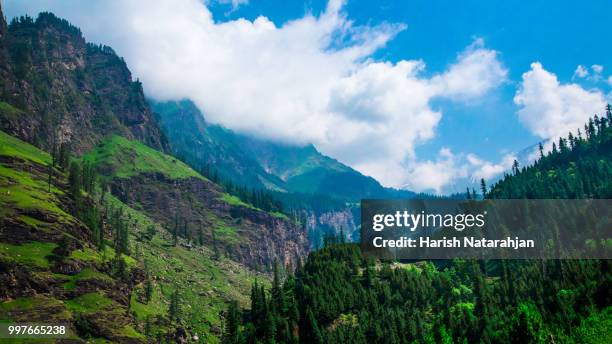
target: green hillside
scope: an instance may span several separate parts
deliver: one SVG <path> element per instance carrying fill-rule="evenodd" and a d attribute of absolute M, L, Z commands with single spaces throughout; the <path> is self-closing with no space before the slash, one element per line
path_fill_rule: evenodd
<path fill-rule="evenodd" d="M 98 337 L 99 341 L 132 338 L 137 341 L 145 338 L 145 329 L 150 338 L 173 336 L 177 328 L 184 327 L 207 343 L 216 343 L 223 325 L 219 315 L 227 307 L 227 300 L 235 300 L 246 307 L 248 291 L 255 278 L 265 283 L 266 276 L 248 269 L 213 249 L 205 246 L 192 247 L 182 238 L 174 246 L 172 234 L 161 225 L 142 213 L 129 207 L 110 194 L 103 194 L 98 190 L 88 197 L 104 211 L 121 211 L 123 218 L 130 221 L 129 240 L 130 256 L 122 255 L 128 270 L 119 275 L 115 267 L 114 233 L 112 229 L 103 233 L 106 244 L 102 249 L 89 240 L 92 231 L 67 208 L 67 175 L 58 167 L 54 168 L 55 176 L 49 192 L 46 168 L 53 161 L 48 154 L 0 131 L 0 205 L 2 209 L 2 230 L 0 234 L 0 266 L 21 276 L 15 282 L 34 288 L 22 292 L 17 285 L 2 285 L 0 293 L 14 295 L 13 299 L 0 303 L 0 321 L 29 321 L 36 318 L 72 324 L 82 332 L 71 332 L 71 338 Z M 138 151 L 136 160 L 143 162 L 137 170 L 142 173 L 160 171 L 153 166 L 174 167 L 167 175 L 182 179 L 195 173 L 183 164 L 173 163 L 171 158 L 151 150 L 138 143 L 114 138 L 109 141 L 117 144 L 111 151 L 119 153 L 128 146 Z M 179 321 L 171 321 L 168 317 L 172 294 L 179 289 L 180 304 Z M 113 146 L 108 143 L 86 157 L 100 157 Z M 58 266 L 73 264 L 79 267 L 67 274 L 57 272 Z M 27 231 L 40 233 L 25 239 L 15 231 Z M 94 327 L 88 332 L 80 328 L 84 322 Z M 125 176 L 135 172 L 122 169 L 120 175 Z M 58 252 L 59 247 L 68 243 L 69 248 Z M 147 299 L 146 286 L 150 286 L 150 294 Z"/>
<path fill-rule="evenodd" d="M 85 154 L 83 158 L 84 162 L 89 163 L 104 171 L 104 175 L 121 178 L 127 178 L 144 173 L 161 173 L 170 179 L 182 179 L 191 177 L 204 178 L 187 165 L 173 157 L 166 155 L 143 144 L 137 141 L 132 141 L 120 136 L 115 136 L 105 139 L 91 151 Z"/>
<path fill-rule="evenodd" d="M 131 288 L 114 276 L 108 264 L 115 259 L 114 249 L 108 248 L 103 254 L 93 249 L 89 239 L 90 231 L 73 213 L 72 207 L 67 203 L 66 174 L 58 167 L 52 167 L 51 156 L 34 147 L 0 131 L 0 207 L 2 211 L 0 222 L 0 265 L 6 277 L 13 276 L 0 286 L 0 294 L 6 300 L 0 303 L 0 321 L 25 322 L 40 321 L 72 324 L 69 337 L 77 339 L 80 326 L 86 323 L 97 329 L 91 336 L 117 340 L 133 339 L 137 342 L 144 337 L 134 329 L 135 324 L 125 315 L 127 309 L 120 302 L 124 294 L 115 292 L 116 287 L 129 294 Z M 98 321 L 93 315 L 102 318 L 120 314 L 115 322 Z M 128 262 L 130 257 L 116 257 Z M 133 269 L 139 269 L 133 264 L 125 264 Z M 49 183 L 49 171 L 54 172 Z"/>

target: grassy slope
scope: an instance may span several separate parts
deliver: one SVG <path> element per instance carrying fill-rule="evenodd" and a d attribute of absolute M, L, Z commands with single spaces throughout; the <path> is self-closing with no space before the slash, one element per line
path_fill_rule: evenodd
<path fill-rule="evenodd" d="M 59 197 L 64 193 L 52 185 L 50 193 L 46 176 L 31 169 L 36 166 L 41 166 L 44 170 L 51 161 L 51 157 L 46 153 L 39 150 L 35 147 L 25 143 L 0 131 L 0 157 L 16 160 L 21 167 L 20 169 L 9 168 L 3 164 L 0 165 L 0 209 L 0 216 L 8 216 L 15 213 L 15 208 L 23 209 L 38 210 L 45 212 L 57 217 L 62 222 L 75 221 L 71 216 L 67 214 L 58 206 Z M 35 219 L 24 217 L 21 221 L 35 223 Z"/>
<path fill-rule="evenodd" d="M 137 141 L 128 140 L 119 136 L 113 136 L 105 140 L 91 151 L 84 155 L 83 161 L 91 164 L 97 167 L 104 172 L 103 178 L 127 178 L 135 176 L 142 173 L 159 173 L 163 174 L 170 179 L 175 179 L 196 178 L 204 180 L 207 179 L 184 163 L 171 156 L 155 150 Z M 231 205 L 240 206 L 262 211 L 262 210 L 242 201 L 241 199 L 235 196 L 219 192 L 219 199 Z M 287 219 L 286 215 L 279 213 L 270 213 L 272 216 Z"/>
<path fill-rule="evenodd" d="M 30 145 L 8 135 L 0 131 L 0 158 L 13 160 L 12 166 L 6 163 L 0 164 L 0 215 L 3 219 L 12 218 L 38 230 L 55 233 L 60 236 L 69 234 L 62 232 L 62 226 L 79 221 L 62 209 L 63 206 L 59 198 L 64 192 L 53 186 L 49 190 L 46 174 L 42 173 L 51 160 L 49 155 Z M 103 316 L 118 312 L 125 313 L 125 308 L 113 302 L 104 305 L 103 309 L 98 309 L 100 299 L 107 299 L 102 290 L 86 298 L 62 299 L 46 293 L 0 302 L 0 321 L 23 322 L 41 321 L 59 323 L 68 323 L 73 321 L 78 314 L 94 311 Z M 44 284 L 52 285 L 57 284 L 62 285 L 68 291 L 73 289 L 78 281 L 90 279 L 112 280 L 112 277 L 90 268 L 83 269 L 79 274 L 71 276 L 49 272 L 52 263 L 49 259 L 57 243 L 33 241 L 16 245 L 0 241 L 0 262 L 6 266 L 16 265 L 18 270 L 30 273 L 36 279 Z M 110 261 L 114 256 L 114 251 L 109 248 L 104 256 L 87 246 L 83 251 L 73 251 L 69 259 L 91 263 L 101 264 Z M 112 332 L 123 337 L 141 338 L 143 336 L 128 325 L 118 328 L 111 328 Z M 47 222 L 22 215 L 22 212 L 32 210 L 46 214 L 52 222 Z M 61 179 L 66 177 L 62 172 L 55 170 L 56 176 Z M 136 264 L 125 256 L 128 266 Z M 70 332 L 70 338 L 76 338 L 76 333 Z"/>
<path fill-rule="evenodd" d="M 159 172 L 171 179 L 180 179 L 192 177 L 204 179 L 201 175 L 182 162 L 174 158 L 161 153 L 140 143 L 118 136 L 113 136 L 110 138 L 106 139 L 94 149 L 83 157 L 83 161 L 97 165 L 101 165 L 101 168 L 108 169 L 110 175 L 120 178 L 128 178 L 143 173 L 152 173 Z"/>

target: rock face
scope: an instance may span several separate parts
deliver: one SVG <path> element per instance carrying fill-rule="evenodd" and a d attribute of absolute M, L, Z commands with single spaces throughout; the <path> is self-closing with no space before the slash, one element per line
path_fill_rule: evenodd
<path fill-rule="evenodd" d="M 325 235 L 339 235 L 343 234 L 347 241 L 359 242 L 359 208 L 353 207 L 345 207 L 345 208 L 325 210 L 321 211 L 307 210 L 303 210 L 303 217 L 309 237 L 311 248 L 316 249 L 323 246 Z"/>
<path fill-rule="evenodd" d="M 8 27 L 3 20 L 0 24 L 0 72 L 2 76 L 0 83 L 0 99 L 4 104 L 0 108 L 0 129 L 47 150 L 60 143 L 70 143 L 71 149 L 78 154 L 90 149 L 105 135 L 113 133 L 135 139 L 157 149 L 167 150 L 167 143 L 146 103 L 140 82 L 132 80 L 131 74 L 122 58 L 118 57 L 111 48 L 86 43 L 79 29 L 49 13 L 41 13 L 35 21 L 28 16 L 13 21 Z"/>
<path fill-rule="evenodd" d="M 224 252 L 232 259 L 254 268 L 260 269 L 271 266 L 275 259 L 286 266 L 295 266 L 297 257 L 305 257 L 308 251 L 308 240 L 305 230 L 283 217 L 270 214 L 243 204 L 232 204 L 223 199 L 223 194 L 217 185 L 205 180 L 194 178 L 175 180 L 167 179 L 163 174 L 141 174 L 127 179 L 114 179 L 110 185 L 112 193 L 125 203 L 136 208 L 143 210 L 153 218 L 164 225 L 171 232 L 177 228 L 181 236 L 191 238 L 195 243 L 202 239 L 204 244 Z"/>

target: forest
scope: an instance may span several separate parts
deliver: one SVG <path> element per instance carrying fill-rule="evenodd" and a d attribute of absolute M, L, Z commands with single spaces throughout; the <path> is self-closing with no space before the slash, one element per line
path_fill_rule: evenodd
<path fill-rule="evenodd" d="M 357 244 L 344 243 L 343 237 L 326 241 L 325 247 L 310 254 L 305 263 L 296 267 L 294 272 L 275 265 L 273 285 L 268 291 L 256 282 L 252 287 L 250 309 L 239 309 L 235 303 L 228 309 L 224 336 L 228 343 L 507 343 L 609 343 L 612 323 L 612 273 L 610 260 L 446 260 L 399 262 L 374 260 L 364 256 Z M 500 199 L 523 198 L 610 198 L 612 174 L 612 112 L 609 104 L 604 116 L 596 116 L 589 120 L 584 129 L 554 142 L 549 153 L 540 144 L 540 158 L 530 166 L 521 168 L 515 163 L 512 173 L 506 175 L 489 190 L 483 181 L 482 188 L 485 198 Z M 474 192 L 467 195 L 477 198 Z"/>

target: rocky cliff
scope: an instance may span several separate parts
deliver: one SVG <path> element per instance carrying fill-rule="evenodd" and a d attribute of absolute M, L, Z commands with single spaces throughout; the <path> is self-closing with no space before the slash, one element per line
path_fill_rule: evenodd
<path fill-rule="evenodd" d="M 145 101 L 141 84 L 133 79 L 124 61 L 110 48 L 87 43 L 79 29 L 49 13 L 41 13 L 35 20 L 27 16 L 15 19 L 7 26 L 4 22 L 0 25 L 0 70 L 2 74 L 0 85 L 0 129 L 47 150 L 62 143 L 69 143 L 72 150 L 77 154 L 89 150 L 105 135 L 112 133 L 139 140 L 156 149 L 166 150 L 166 141 Z"/>
<path fill-rule="evenodd" d="M 171 231 L 178 227 L 179 235 L 196 244 L 202 237 L 203 243 L 225 253 L 231 259 L 257 269 L 270 268 L 276 258 L 284 266 L 295 266 L 296 257 L 306 257 L 308 250 L 308 241 L 305 232 L 282 215 L 273 215 L 240 202 L 231 196 L 222 193 L 218 186 L 208 181 L 193 177 L 175 180 L 169 179 L 162 174 L 141 174 L 127 179 L 117 178 L 110 183 L 111 192 L 123 202 L 144 212 Z"/>

